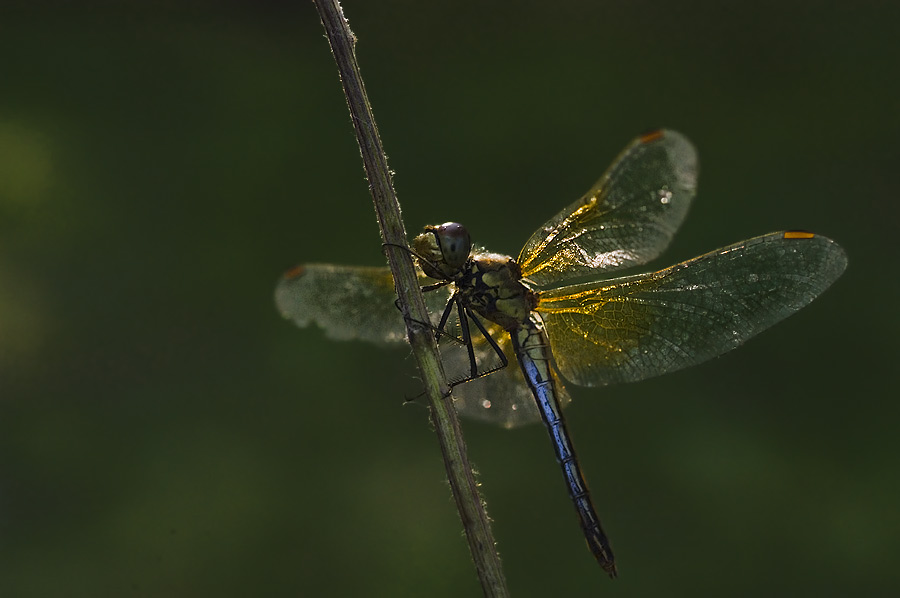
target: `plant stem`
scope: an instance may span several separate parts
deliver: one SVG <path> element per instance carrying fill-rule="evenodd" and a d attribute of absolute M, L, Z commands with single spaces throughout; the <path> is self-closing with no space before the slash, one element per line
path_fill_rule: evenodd
<path fill-rule="evenodd" d="M 434 428 L 438 438 L 453 496 L 463 524 L 472 556 L 485 596 L 505 596 L 509 595 L 487 515 L 467 457 L 465 445 L 431 327 L 419 323 L 430 322 L 410 253 L 401 248 L 408 248 L 407 238 L 390 172 L 355 55 L 355 37 L 350 29 L 337 0 L 314 0 L 337 64 L 360 150 L 399 299 L 399 304 L 407 325 L 409 341 L 423 379 Z"/>

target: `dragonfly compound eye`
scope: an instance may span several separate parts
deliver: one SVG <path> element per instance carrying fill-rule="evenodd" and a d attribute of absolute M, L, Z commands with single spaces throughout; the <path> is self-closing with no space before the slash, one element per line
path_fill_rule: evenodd
<path fill-rule="evenodd" d="M 470 236 L 466 228 L 461 224 L 452 222 L 448 222 L 438 226 L 434 227 L 433 231 L 438 242 L 444 262 L 455 271 L 463 268 L 471 252 L 471 241 Z"/>

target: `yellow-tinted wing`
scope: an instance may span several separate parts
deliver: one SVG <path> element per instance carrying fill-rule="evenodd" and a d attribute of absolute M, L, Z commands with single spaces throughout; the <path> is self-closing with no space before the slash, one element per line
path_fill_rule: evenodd
<path fill-rule="evenodd" d="M 293 320 L 301 328 L 312 322 L 323 328 L 329 337 L 338 340 L 356 339 L 379 343 L 392 342 L 406 342 L 406 329 L 401 313 L 395 304 L 396 296 L 391 271 L 385 267 L 359 267 L 324 264 L 308 264 L 294 268 L 286 273 L 279 282 L 275 291 L 276 306 L 283 317 Z M 426 304 L 433 320 L 436 325 L 449 297 L 448 287 L 425 293 Z M 433 281 L 420 274 L 420 281 L 423 285 Z"/>
<path fill-rule="evenodd" d="M 696 189 L 697 161 L 695 150 L 685 137 L 675 131 L 661 130 L 635 139 L 587 194 L 566 208 L 542 226 L 526 243 L 517 260 L 525 277 L 542 287 L 593 274 L 600 269 L 608 272 L 646 263 L 660 254 L 668 245 L 685 216 Z"/>
<path fill-rule="evenodd" d="M 761 236 L 726 247 L 654 273 L 566 287 L 542 292 L 537 309 L 543 318 L 558 369 L 567 380 L 589 386 L 640 380 L 700 363 L 735 348 L 758 333 L 807 305 L 841 275 L 847 265 L 845 251 L 830 239 L 809 233 L 785 232 Z"/>

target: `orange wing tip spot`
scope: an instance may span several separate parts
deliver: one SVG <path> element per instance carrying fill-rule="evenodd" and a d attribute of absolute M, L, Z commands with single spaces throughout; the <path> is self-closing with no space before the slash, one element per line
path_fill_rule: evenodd
<path fill-rule="evenodd" d="M 284 273 L 284 278 L 289 280 L 293 279 L 298 278 L 304 274 L 305 270 L 305 266 L 299 265 L 290 269 Z"/>
<path fill-rule="evenodd" d="M 640 136 L 640 142 L 646 144 L 661 139 L 664 135 L 664 130 L 658 129 L 653 131 L 646 133 Z"/>
<path fill-rule="evenodd" d="M 788 231 L 784 233 L 784 239 L 809 239 L 813 238 L 816 234 L 805 231 Z"/>

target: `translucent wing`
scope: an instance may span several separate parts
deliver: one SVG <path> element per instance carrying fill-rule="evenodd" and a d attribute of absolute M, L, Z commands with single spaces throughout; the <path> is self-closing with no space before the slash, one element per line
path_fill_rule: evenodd
<path fill-rule="evenodd" d="M 826 237 L 801 232 L 784 232 L 757 237 L 707 254 L 654 273 L 566 287 L 541 293 L 538 309 L 544 320 L 560 373 L 574 383 L 590 386 L 640 380 L 694 365 L 726 352 L 810 303 L 839 277 L 848 263 L 843 249 Z"/>
<path fill-rule="evenodd" d="M 358 267 L 321 264 L 307 264 L 293 269 L 284 275 L 277 285 L 275 292 L 276 306 L 283 317 L 293 320 L 298 326 L 304 327 L 312 322 L 323 328 L 328 337 L 339 340 L 358 339 L 378 343 L 406 341 L 406 330 L 401 313 L 395 305 L 396 297 L 392 275 L 387 267 Z M 449 297 L 449 289 L 443 288 L 425 293 L 426 304 L 433 318 L 439 318 Z M 423 284 L 434 282 L 420 275 Z"/>
<path fill-rule="evenodd" d="M 643 264 L 656 257 L 667 247 L 684 218 L 696 191 L 697 160 L 694 148 L 685 137 L 675 131 L 661 130 L 634 140 L 588 193 L 552 218 L 528 240 L 517 260 L 525 277 L 542 287 L 595 273 L 597 269 L 612 271 Z"/>
<path fill-rule="evenodd" d="M 280 313 L 303 328 L 312 322 L 324 329 L 329 338 L 340 340 L 358 339 L 378 343 L 405 342 L 406 332 L 402 317 L 395 305 L 395 294 L 392 276 L 388 268 L 343 266 L 323 264 L 308 264 L 293 269 L 283 276 L 275 289 L 275 301 Z M 485 326 L 507 356 L 509 364 L 506 368 L 469 382 L 454 386 L 453 393 L 458 411 L 464 416 L 490 421 L 509 427 L 541 420 L 532 396 L 525 383 L 512 350 L 509 334 L 496 325 Z M 458 381 L 469 374 L 468 352 L 464 346 L 445 339 L 440 344 L 448 378 Z M 497 365 L 499 360 L 488 343 L 473 326 L 473 346 L 477 362 L 483 370 Z M 451 291 L 446 287 L 424 293 L 433 324 L 437 326 Z M 455 313 L 447 323 L 447 334 L 460 337 L 459 325 Z M 563 405 L 570 400 L 559 380 L 560 401 Z M 433 282 L 421 275 L 422 285 Z"/>
<path fill-rule="evenodd" d="M 525 382 L 515 356 L 509 334 L 498 325 L 484 322 L 489 332 L 506 355 L 509 363 L 505 368 L 453 387 L 454 403 L 459 413 L 466 417 L 497 423 L 507 428 L 540 421 L 541 417 L 532 394 Z M 446 373 L 451 380 L 466 378 L 469 368 L 467 352 L 459 348 L 447 347 L 445 343 L 441 343 L 441 351 Z M 473 343 L 477 362 L 483 366 L 493 366 L 498 361 L 492 348 L 480 334 L 474 334 Z M 561 405 L 565 405 L 571 400 L 561 380 L 556 376 L 558 396 Z"/>

